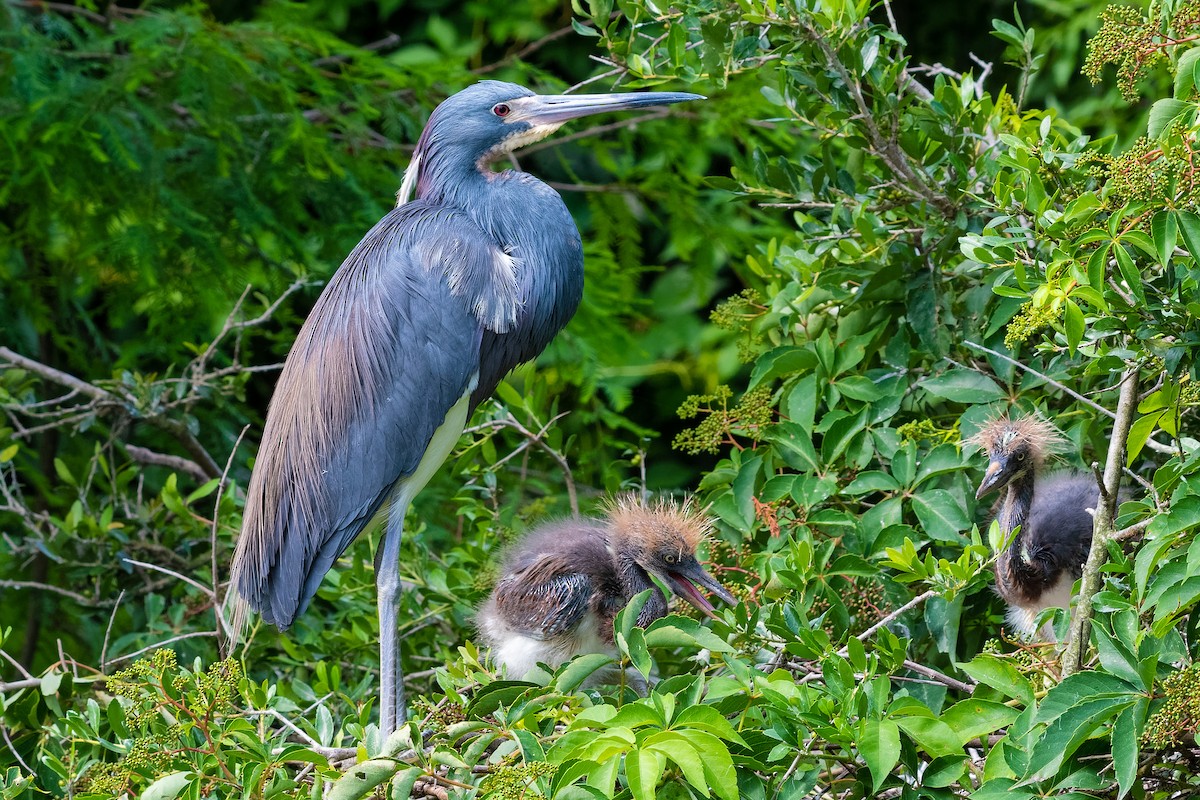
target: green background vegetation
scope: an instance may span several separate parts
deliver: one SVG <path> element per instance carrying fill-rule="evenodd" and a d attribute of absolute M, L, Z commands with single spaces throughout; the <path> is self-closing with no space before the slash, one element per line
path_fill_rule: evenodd
<path fill-rule="evenodd" d="M 430 796 L 691 798 L 1189 796 L 1196 792 L 1200 709 L 1200 449 L 1195 428 L 1200 309 L 1199 2 L 1108 10 L 1105 2 L 875 4 L 850 0 L 613 2 L 399 0 L 71 6 L 9 0 L 0 7 L 0 690 L 0 798 Z M 482 76 L 512 80 L 546 92 L 664 87 L 707 94 L 706 102 L 574 125 L 515 159 L 561 191 L 585 238 L 587 284 L 581 312 L 535 364 L 518 370 L 478 412 L 455 455 L 414 504 L 403 555 L 405 663 L 415 722 L 385 743 L 374 726 L 377 650 L 372 534 L 360 537 L 286 636 L 260 626 L 236 653 L 221 652 L 219 611 L 257 438 L 278 367 L 310 305 L 343 257 L 390 205 L 422 122 L 439 100 Z M 650 695 L 577 689 L 601 661 L 585 656 L 537 684 L 501 680 L 471 642 L 473 609 L 488 593 L 499 548 L 531 527 L 630 488 L 699 495 L 719 522 L 707 559 L 742 603 L 710 624 L 674 614 L 641 631 L 632 606 L 616 622 L 625 665 L 660 676 Z M 974 495 L 983 460 L 962 441 L 1005 410 L 1046 415 L 1067 438 L 1061 466 L 1124 465 L 1134 500 L 1099 516 L 1090 627 L 1051 618 L 1067 651 L 1011 640 L 990 584 L 997 534 Z"/>

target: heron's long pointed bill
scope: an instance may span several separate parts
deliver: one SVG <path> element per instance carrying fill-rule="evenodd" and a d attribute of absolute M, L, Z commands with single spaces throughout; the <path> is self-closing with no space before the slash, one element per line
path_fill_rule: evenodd
<path fill-rule="evenodd" d="M 628 110 L 705 99 L 703 96 L 689 93 L 669 92 L 631 92 L 625 93 L 573 95 L 537 95 L 523 100 L 519 105 L 514 102 L 514 120 L 526 121 L 535 126 L 548 125 L 560 125 L 571 120 L 599 113 Z"/>
<path fill-rule="evenodd" d="M 685 567 L 680 571 L 670 571 L 668 575 L 672 590 L 676 594 L 696 607 L 710 618 L 716 618 L 715 609 L 709 601 L 696 587 L 704 587 L 727 604 L 735 606 L 737 601 L 720 583 L 701 567 L 697 564 L 691 567 Z"/>
<path fill-rule="evenodd" d="M 976 494 L 976 500 L 980 499 L 991 491 L 999 486 L 1002 477 L 1005 472 L 1005 463 L 997 459 L 991 459 L 985 472 L 985 475 L 978 488 Z"/>

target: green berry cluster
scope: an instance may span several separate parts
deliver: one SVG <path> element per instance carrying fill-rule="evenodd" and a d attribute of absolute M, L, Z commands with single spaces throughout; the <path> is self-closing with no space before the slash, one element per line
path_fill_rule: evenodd
<path fill-rule="evenodd" d="M 538 778 L 551 776 L 557 771 L 557 765 L 542 761 L 534 761 L 514 766 L 502 766 L 485 778 L 480 785 L 481 797 L 496 798 L 500 800 L 522 800 L 528 797 L 542 797 L 542 793 L 533 787 Z"/>
<path fill-rule="evenodd" d="M 736 405 L 730 410 L 728 403 L 733 391 L 727 386 L 719 386 L 711 395 L 690 395 L 678 409 L 679 416 L 685 420 L 703 414 L 707 415 L 695 428 L 680 432 L 673 441 L 674 448 L 693 455 L 701 453 L 717 454 L 721 446 L 735 435 L 747 437 L 758 442 L 764 430 L 774 419 L 771 387 L 763 385 L 745 393 Z"/>
<path fill-rule="evenodd" d="M 1195 736 L 1200 725 L 1200 664 L 1193 664 L 1164 680 L 1161 686 L 1166 701 L 1147 721 L 1142 737 L 1143 747 L 1155 750 L 1167 749 Z"/>
<path fill-rule="evenodd" d="M 959 440 L 959 433 L 955 428 L 945 429 L 940 428 L 933 422 L 927 418 L 906 423 L 900 426 L 897 431 L 902 441 L 918 443 L 925 441 L 930 441 L 936 444 L 952 442 Z"/>
<path fill-rule="evenodd" d="M 1101 26 L 1095 36 L 1088 42 L 1086 59 L 1082 71 L 1093 84 L 1100 84 L 1104 66 L 1109 63 L 1116 64 L 1119 91 L 1126 100 L 1132 101 L 1137 98 L 1136 84 L 1141 75 L 1157 64 L 1167 60 L 1161 48 L 1155 46 L 1157 24 L 1132 6 L 1110 5 L 1100 14 Z"/>
<path fill-rule="evenodd" d="M 1047 305 L 1035 305 L 1031 302 L 1026 302 L 1008 324 L 1005 339 L 1005 346 L 1011 350 L 1015 350 L 1019 345 L 1025 342 L 1058 319 L 1060 313 Z"/>
<path fill-rule="evenodd" d="M 1200 385 L 1194 381 L 1190 380 L 1190 376 L 1185 376 L 1181 381 L 1179 400 L 1180 407 L 1190 407 L 1200 405 Z"/>
<path fill-rule="evenodd" d="M 760 341 L 761 337 L 755 334 L 752 323 L 767 310 L 762 298 L 756 290 L 748 288 L 720 303 L 710 315 L 710 320 L 717 326 L 738 335 L 738 346 L 739 358 L 746 363 L 754 361 L 761 351 Z"/>

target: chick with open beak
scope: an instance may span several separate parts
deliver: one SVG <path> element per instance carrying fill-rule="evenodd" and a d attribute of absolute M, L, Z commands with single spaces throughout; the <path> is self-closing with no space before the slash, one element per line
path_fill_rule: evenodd
<path fill-rule="evenodd" d="M 497 665 L 504 668 L 510 678 L 521 678 L 539 662 L 553 668 L 582 653 L 602 653 L 617 656 L 612 625 L 616 615 L 634 595 L 650 588 L 651 594 L 636 622 L 642 628 L 667 614 L 667 598 L 651 579 L 656 577 L 675 594 L 715 618 L 714 607 L 700 590 L 705 589 L 732 606 L 737 600 L 697 561 L 696 548 L 712 529 L 712 521 L 689 501 L 680 504 L 666 499 L 648 504 L 629 494 L 610 504 L 604 519 L 572 519 L 546 524 L 529 533 L 506 553 L 495 589 L 478 614 L 477 626 Z"/>

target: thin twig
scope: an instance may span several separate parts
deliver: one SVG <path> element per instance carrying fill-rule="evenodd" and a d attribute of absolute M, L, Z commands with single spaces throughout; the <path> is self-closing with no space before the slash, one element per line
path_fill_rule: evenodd
<path fill-rule="evenodd" d="M 909 670 L 925 676 L 948 687 L 967 694 L 972 694 L 977 684 L 961 681 L 922 664 L 906 659 L 903 664 Z"/>
<path fill-rule="evenodd" d="M 1004 354 L 982 345 L 969 341 L 964 341 L 963 344 L 970 348 L 993 355 L 1014 366 L 1037 377 L 1052 386 L 1091 408 L 1096 412 L 1113 419 L 1117 418 L 1114 412 L 1031 367 Z M 1164 445 L 1152 439 L 1148 439 L 1146 445 L 1158 453 L 1174 454 L 1169 445 Z"/>
<path fill-rule="evenodd" d="M 108 607 L 112 602 L 89 598 L 79 593 L 71 591 L 61 587 L 34 581 L 22 581 L 0 580 L 0 588 L 29 589 L 52 592 L 68 598 L 85 607 Z"/>
<path fill-rule="evenodd" d="M 147 646 L 132 653 L 113 658 L 109 663 L 110 665 L 133 659 L 145 653 L 162 648 L 170 644 L 187 639 L 205 637 L 213 637 L 217 635 L 211 631 L 197 631 L 178 635 L 155 643 Z"/>
<path fill-rule="evenodd" d="M 183 457 L 160 453 L 135 445 L 125 444 L 125 451 L 134 461 L 145 465 L 162 466 L 175 471 L 184 473 L 202 483 L 210 479 L 203 468 L 194 461 Z"/>
<path fill-rule="evenodd" d="M 100 658 L 100 672 L 106 672 L 107 662 L 106 657 L 109 644 L 111 631 L 119 608 L 126 591 L 122 588 L 114 605 L 107 625 L 102 647 Z"/>
<path fill-rule="evenodd" d="M 922 594 L 915 597 L 871 626 L 856 637 L 860 641 L 865 641 L 882 628 L 916 606 L 937 595 L 936 591 L 928 590 Z M 848 653 L 848 649 L 844 647 L 838 651 L 838 655 L 844 658 Z"/>

